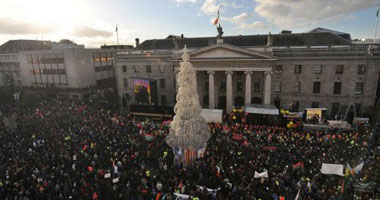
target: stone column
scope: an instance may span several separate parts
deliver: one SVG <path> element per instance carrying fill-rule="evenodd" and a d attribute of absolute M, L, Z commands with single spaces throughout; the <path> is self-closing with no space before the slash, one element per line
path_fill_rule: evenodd
<path fill-rule="evenodd" d="M 175 88 L 177 94 L 178 92 L 179 87 L 178 82 L 178 76 L 179 70 L 175 70 L 174 73 L 175 77 L 174 75 L 175 79 Z"/>
<path fill-rule="evenodd" d="M 214 73 L 216 72 L 212 71 L 208 71 L 209 77 L 209 107 L 210 109 L 214 109 L 215 107 L 215 98 L 214 83 L 215 85 L 214 80 Z"/>
<path fill-rule="evenodd" d="M 233 103 L 232 100 L 233 100 L 232 83 L 232 76 L 233 72 L 231 71 L 227 71 L 225 72 L 227 75 L 226 92 L 226 112 L 229 113 L 231 112 Z"/>
<path fill-rule="evenodd" d="M 197 79 L 198 77 L 198 73 L 196 70 L 195 73 L 195 80 L 194 81 L 195 87 L 197 90 L 197 94 L 199 94 L 198 92 L 198 88 L 197 81 L 198 83 Z"/>
<path fill-rule="evenodd" d="M 254 73 L 250 71 L 245 71 L 247 72 L 243 72 L 246 74 L 245 85 L 245 103 L 246 105 L 251 103 L 251 75 Z"/>
<path fill-rule="evenodd" d="M 264 96 L 264 104 L 270 104 L 271 102 L 271 76 L 272 72 L 266 72 L 268 71 L 264 72 L 265 81 L 264 85 L 265 83 Z"/>
<path fill-rule="evenodd" d="M 202 88 L 202 84 L 199 84 L 203 82 L 201 81 L 199 81 L 203 78 L 203 74 L 202 71 L 195 71 L 196 81 L 195 81 L 197 92 L 198 98 L 199 96 L 199 102 L 202 102 L 203 100 L 203 96 L 204 96 Z"/>

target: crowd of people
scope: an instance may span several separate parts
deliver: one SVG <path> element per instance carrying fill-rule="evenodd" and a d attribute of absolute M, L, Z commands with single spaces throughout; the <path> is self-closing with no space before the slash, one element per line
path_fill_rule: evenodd
<path fill-rule="evenodd" d="M 173 150 L 164 142 L 169 130 L 169 124 L 119 113 L 100 107 L 94 103 L 57 99 L 55 100 L 40 100 L 35 106 L 5 102 L 0 105 L 2 115 L 0 125 L 0 199 L 40 200 L 45 199 L 59 200 L 64 199 L 125 199 L 138 200 L 153 199 L 157 200 L 184 199 L 239 199 L 268 200 L 287 199 L 353 199 L 354 193 L 353 182 L 378 181 L 380 157 L 377 153 L 378 135 L 372 135 L 368 127 L 363 127 L 360 132 L 331 132 L 327 131 L 305 132 L 301 129 L 276 126 L 260 126 L 248 124 L 244 121 L 227 120 L 223 123 L 209 123 L 209 130 L 212 135 L 202 158 L 197 158 L 191 165 L 175 164 Z M 327 175 L 320 173 L 322 163 L 348 164 L 355 166 L 363 162 L 365 166 L 358 172 L 345 171 L 345 176 Z M 6 127 L 3 119 L 12 113 L 17 113 L 17 128 L 12 130 Z M 380 198 L 380 190 L 376 187 L 373 191 L 376 198 Z M 255 177 L 255 172 L 260 173 L 267 172 L 267 176 Z M 364 195 L 363 199 L 372 197 L 372 193 Z"/>

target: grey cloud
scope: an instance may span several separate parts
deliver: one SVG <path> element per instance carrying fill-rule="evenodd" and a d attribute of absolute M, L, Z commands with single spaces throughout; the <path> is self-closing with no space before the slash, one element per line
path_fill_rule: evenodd
<path fill-rule="evenodd" d="M 46 34 L 51 33 L 55 31 L 55 27 L 53 26 L 45 26 L 34 24 L 33 24 L 26 22 L 16 21 L 11 19 L 5 18 L 0 18 L 0 34 L 13 34 L 17 35 L 18 34 L 22 35 L 35 34 Z"/>
<path fill-rule="evenodd" d="M 113 34 L 113 32 L 100 30 L 90 27 L 86 26 L 82 26 L 82 27 L 77 28 L 74 33 L 75 36 L 78 37 L 89 37 L 87 38 L 94 37 L 111 37 Z"/>

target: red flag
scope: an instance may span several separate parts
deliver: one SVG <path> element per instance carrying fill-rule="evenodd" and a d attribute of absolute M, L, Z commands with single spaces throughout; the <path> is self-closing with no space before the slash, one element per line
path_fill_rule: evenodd
<path fill-rule="evenodd" d="M 304 168 L 303 162 L 301 161 L 295 164 L 293 164 L 293 169 L 302 168 Z"/>
<path fill-rule="evenodd" d="M 92 196 L 93 200 L 97 200 L 98 198 L 98 196 L 96 192 L 94 192 L 93 197 Z"/>
<path fill-rule="evenodd" d="M 162 194 L 160 191 L 158 194 L 157 192 L 156 199 L 156 200 L 160 200 L 160 198 Z"/>
<path fill-rule="evenodd" d="M 84 152 L 86 151 L 87 147 L 87 145 L 84 145 L 82 149 Z"/>
<path fill-rule="evenodd" d="M 78 108 L 78 112 L 81 112 L 87 109 L 87 105 L 84 105 Z"/>
<path fill-rule="evenodd" d="M 183 184 L 183 182 L 182 177 L 179 184 L 179 186 L 178 186 L 180 190 L 182 190 Z"/>
<path fill-rule="evenodd" d="M 276 151 L 277 147 L 275 146 L 263 146 L 262 148 L 263 150 L 272 151 L 270 152 Z"/>
<path fill-rule="evenodd" d="M 241 134 L 233 133 L 233 139 L 236 140 L 242 140 L 243 139 L 243 135 Z"/>

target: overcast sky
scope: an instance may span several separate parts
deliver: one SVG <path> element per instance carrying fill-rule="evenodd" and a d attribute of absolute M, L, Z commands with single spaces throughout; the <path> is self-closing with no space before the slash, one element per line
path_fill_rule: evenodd
<path fill-rule="evenodd" d="M 276 33 L 284 29 L 291 30 L 295 32 L 304 32 L 317 27 L 321 27 L 350 33 L 353 38 L 373 38 L 375 26 L 377 5 L 380 5 L 380 0 L 233 0 L 101 0 L 0 0 L 0 44 L 12 39 L 32 39 L 57 41 L 61 39 L 68 39 L 73 40 L 77 43 L 93 47 L 98 47 L 103 44 L 116 44 L 115 28 L 118 23 L 120 44 L 134 44 L 135 38 L 140 38 L 140 42 L 146 39 L 157 39 L 164 38 L 171 34 L 189 37 L 216 36 L 217 32 L 212 23 L 220 9 L 221 22 L 225 35 L 240 35 L 265 34 L 269 32 Z"/>

